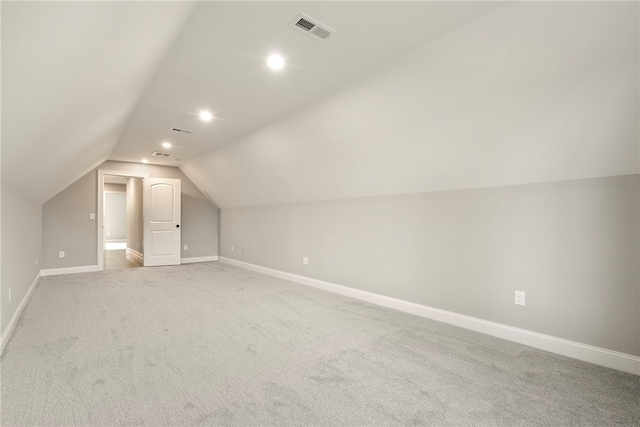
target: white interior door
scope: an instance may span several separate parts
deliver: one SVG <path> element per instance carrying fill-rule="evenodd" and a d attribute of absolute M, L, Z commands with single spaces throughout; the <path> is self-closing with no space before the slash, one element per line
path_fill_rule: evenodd
<path fill-rule="evenodd" d="M 143 204 L 144 232 L 144 266 L 154 266 L 179 265 L 181 256 L 181 232 L 180 228 L 181 214 L 181 179 L 151 178 L 144 178 Z"/>

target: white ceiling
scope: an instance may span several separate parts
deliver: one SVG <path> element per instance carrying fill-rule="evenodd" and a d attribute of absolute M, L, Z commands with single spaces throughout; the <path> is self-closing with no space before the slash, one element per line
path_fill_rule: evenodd
<path fill-rule="evenodd" d="M 221 207 L 516 184 L 638 172 L 638 47 L 638 2 L 295 2 L 178 2 L 2 2 L 2 181 L 42 203 L 106 159 L 178 166 Z M 337 30 L 329 40 L 320 43 L 287 26 L 300 11 Z M 287 60 L 286 68 L 276 74 L 264 65 L 270 52 L 280 52 Z M 217 117 L 210 123 L 201 123 L 196 114 L 206 108 Z M 172 152 L 170 159 L 150 157 L 155 150 Z M 192 130 L 190 136 L 169 131 L 173 126 Z M 165 140 L 174 144 L 169 151 L 160 146 Z"/>
<path fill-rule="evenodd" d="M 138 162 L 144 157 L 155 164 L 180 165 L 220 145 L 234 140 L 296 109 L 302 108 L 316 98 L 335 90 L 343 84 L 405 52 L 484 14 L 497 7 L 499 3 L 480 2 L 460 3 L 428 2 L 201 2 L 198 6 L 133 113 L 110 159 Z M 328 41 L 320 42 L 287 26 L 301 11 L 337 31 Z M 272 52 L 278 52 L 286 58 L 287 68 L 276 73 L 266 67 L 266 57 Z M 154 150 L 165 151 L 160 144 L 165 141 L 173 143 L 171 159 L 149 157 Z M 197 118 L 199 110 L 210 110 L 216 117 L 216 121 L 204 123 Z M 191 130 L 191 135 L 172 132 L 171 127 Z"/>
<path fill-rule="evenodd" d="M 18 189 L 35 200 L 43 202 L 108 158 L 140 96 L 194 7 L 192 2 L 2 2 L 2 182 Z"/>
<path fill-rule="evenodd" d="M 2 2 L 2 179 L 35 199 L 43 202 L 106 159 L 139 162 L 144 156 L 152 163 L 176 166 L 241 137 L 351 83 L 357 77 L 500 6 L 503 2 L 202 2 L 196 5 L 185 2 Z M 326 42 L 318 42 L 288 27 L 290 21 L 301 11 L 337 30 Z M 266 55 L 277 50 L 287 59 L 287 67 L 277 74 L 265 67 Z M 156 159 L 150 156 L 164 140 L 174 143 L 171 159 Z M 217 116 L 210 124 L 199 121 L 196 114 L 202 109 L 209 109 Z M 168 129 L 175 126 L 193 131 L 190 135 L 177 134 Z"/>
<path fill-rule="evenodd" d="M 231 143 L 215 149 L 181 166 L 184 173 L 222 208 L 437 191 L 560 181 L 639 173 L 640 62 L 639 2 L 513 2 L 501 7 L 383 65 L 309 106 Z"/>

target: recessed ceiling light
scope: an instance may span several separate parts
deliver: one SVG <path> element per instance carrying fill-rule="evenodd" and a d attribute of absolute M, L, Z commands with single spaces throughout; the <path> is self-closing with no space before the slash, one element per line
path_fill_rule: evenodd
<path fill-rule="evenodd" d="M 163 142 L 162 145 L 165 148 L 171 148 L 172 144 L 171 146 L 171 143 L 167 142 Z"/>
<path fill-rule="evenodd" d="M 267 60 L 267 64 L 271 69 L 276 70 L 280 70 L 284 67 L 285 61 L 283 57 L 277 54 L 273 54 L 269 56 Z"/>
<path fill-rule="evenodd" d="M 212 113 L 211 113 L 208 111 L 201 111 L 199 115 L 200 119 L 204 121 L 210 121 L 213 117 Z"/>
<path fill-rule="evenodd" d="M 141 160 L 143 164 L 144 163 L 147 164 L 148 162 L 148 160 L 147 159 L 143 159 Z"/>

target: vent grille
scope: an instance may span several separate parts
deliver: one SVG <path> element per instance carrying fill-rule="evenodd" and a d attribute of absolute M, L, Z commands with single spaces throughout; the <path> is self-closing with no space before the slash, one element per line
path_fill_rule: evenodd
<path fill-rule="evenodd" d="M 167 153 L 165 153 L 156 151 L 152 153 L 152 156 L 161 157 L 169 157 L 173 154 Z"/>
<path fill-rule="evenodd" d="M 331 32 L 330 32 L 324 28 L 320 27 L 317 27 L 312 30 L 311 31 L 312 34 L 324 40 L 330 37 L 331 36 Z"/>
<path fill-rule="evenodd" d="M 335 30 L 306 15 L 301 13 L 288 25 L 292 28 L 304 33 L 317 40 L 323 41 L 327 39 L 335 33 Z"/>
<path fill-rule="evenodd" d="M 175 127 L 171 128 L 172 131 L 188 134 L 191 134 L 192 132 L 188 130 L 183 129 Z"/>
<path fill-rule="evenodd" d="M 307 31 L 311 31 L 316 25 L 309 21 L 303 18 L 300 18 L 296 23 L 295 25 L 304 29 Z"/>

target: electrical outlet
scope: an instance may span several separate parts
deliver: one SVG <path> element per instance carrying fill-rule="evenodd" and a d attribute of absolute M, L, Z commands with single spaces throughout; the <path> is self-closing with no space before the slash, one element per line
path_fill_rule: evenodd
<path fill-rule="evenodd" d="M 12 288 L 9 288 L 8 298 L 9 302 L 11 301 L 12 297 Z"/>
<path fill-rule="evenodd" d="M 59 251 L 59 258 L 64 258 L 65 256 L 65 251 Z"/>
<path fill-rule="evenodd" d="M 187 246 L 185 243 L 184 248 L 185 251 L 188 250 L 188 244 Z"/>
<path fill-rule="evenodd" d="M 234 249 L 234 247 L 232 244 L 231 246 L 231 250 L 233 253 Z"/>
<path fill-rule="evenodd" d="M 515 304 L 524 306 L 525 304 L 525 292 L 521 291 L 515 291 Z"/>
<path fill-rule="evenodd" d="M 302 257 L 302 264 L 305 265 L 309 265 L 309 258 L 307 257 Z"/>

